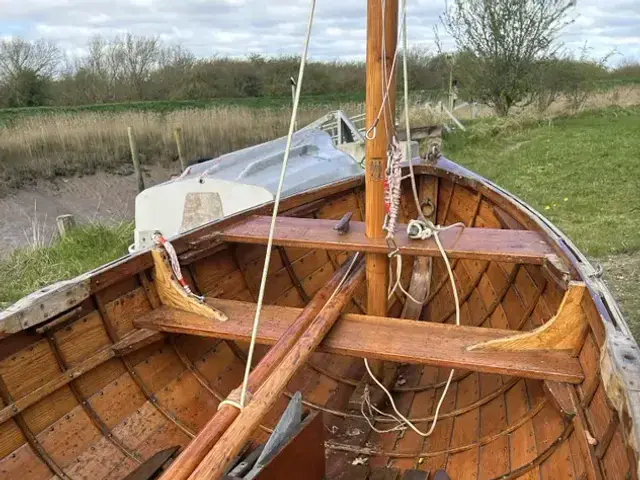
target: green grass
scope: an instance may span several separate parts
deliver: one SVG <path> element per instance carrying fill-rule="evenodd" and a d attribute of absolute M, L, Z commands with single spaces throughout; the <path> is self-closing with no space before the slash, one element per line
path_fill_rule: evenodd
<path fill-rule="evenodd" d="M 15 250 L 6 258 L 0 259 L 0 278 L 4 279 L 0 284 L 0 309 L 5 308 L 22 297 L 45 286 L 60 280 L 74 277 L 111 261 L 127 253 L 127 247 L 133 236 L 133 223 L 124 223 L 115 227 L 109 227 L 102 225 L 93 225 L 79 226 L 62 239 L 57 239 L 49 246 L 20 248 Z"/>
<path fill-rule="evenodd" d="M 623 109 L 616 108 L 522 126 L 515 122 L 505 131 L 496 120 L 474 124 L 467 133 L 450 135 L 445 139 L 445 152 L 448 157 L 483 175 L 527 201 L 563 230 L 587 255 L 600 256 L 640 250 L 640 126 L 640 107 Z"/>
<path fill-rule="evenodd" d="M 71 115 L 84 112 L 113 113 L 136 111 L 143 112 L 169 113 L 177 110 L 194 109 L 204 109 L 219 106 L 243 106 L 253 108 L 290 108 L 292 100 L 290 96 L 283 97 L 265 96 L 264 97 L 222 98 L 204 100 L 182 101 L 155 101 L 99 104 L 76 106 L 64 106 L 12 108 L 0 109 L 0 126 L 9 126 L 17 120 L 28 117 L 47 115 Z M 351 102 L 364 102 L 364 92 L 316 95 L 302 95 L 300 102 L 301 106 L 334 106 Z"/>

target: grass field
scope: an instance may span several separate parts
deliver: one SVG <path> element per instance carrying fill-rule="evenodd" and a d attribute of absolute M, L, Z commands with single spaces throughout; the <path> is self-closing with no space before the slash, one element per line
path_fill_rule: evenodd
<path fill-rule="evenodd" d="M 640 277 L 640 152 L 640 107 L 626 108 L 611 108 L 546 122 L 536 122 L 525 125 L 498 120 L 484 121 L 471 126 L 467 133 L 449 135 L 444 142 L 447 156 L 490 179 L 525 200 L 561 228 L 586 255 L 605 266 L 605 279 L 612 285 L 636 337 L 640 339 L 640 299 L 636 296 Z"/>

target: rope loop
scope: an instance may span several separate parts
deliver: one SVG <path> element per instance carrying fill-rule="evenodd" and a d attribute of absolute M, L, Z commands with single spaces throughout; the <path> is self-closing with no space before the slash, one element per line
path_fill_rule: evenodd
<path fill-rule="evenodd" d="M 439 233 L 456 227 L 460 227 L 464 228 L 465 226 L 461 221 L 444 227 L 435 224 L 431 221 L 423 216 L 422 218 L 411 220 L 407 226 L 407 234 L 410 239 L 417 240 L 425 240 L 433 237 L 437 237 Z"/>
<path fill-rule="evenodd" d="M 374 120 L 374 121 L 371 127 L 368 128 L 365 133 L 365 138 L 368 140 L 374 140 L 377 134 L 377 127 L 380 118 L 379 117 Z"/>
<path fill-rule="evenodd" d="M 251 401 L 253 395 L 250 391 L 246 390 L 246 397 L 243 405 L 241 402 L 242 388 L 238 387 L 230 392 L 225 400 L 221 401 L 216 410 L 220 410 L 222 406 L 226 404 L 234 407 L 242 411 L 244 407 L 247 403 Z"/>

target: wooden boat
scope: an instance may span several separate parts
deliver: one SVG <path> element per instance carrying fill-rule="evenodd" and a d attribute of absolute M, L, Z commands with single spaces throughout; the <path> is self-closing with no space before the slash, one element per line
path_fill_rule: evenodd
<path fill-rule="evenodd" d="M 422 214 L 439 225 L 466 224 L 438 234 L 454 272 L 460 308 L 460 325 L 455 324 L 456 303 L 445 264 L 434 238 L 415 241 L 398 232 L 396 243 L 403 260 L 402 285 L 414 298 L 427 298 L 423 306 L 396 294 L 386 303 L 388 245 L 380 232 L 382 177 L 376 167 L 390 135 L 380 126 L 378 137 L 367 145 L 367 175 L 289 196 L 281 203 L 249 388 L 250 397 L 241 410 L 222 401 L 239 399 L 269 231 L 270 203 L 200 227 L 172 240 L 187 286 L 207 298 L 201 303 L 179 284 L 163 246 L 129 256 L 80 277 L 35 292 L 0 315 L 0 478 L 48 479 L 185 478 L 300 478 L 391 479 L 462 478 L 638 479 L 640 408 L 640 351 L 607 288 L 589 262 L 563 234 L 529 206 L 492 183 L 442 157 L 435 163 L 414 162 Z M 391 393 L 399 411 L 422 430 L 429 428 L 451 372 L 455 370 L 432 434 L 426 438 L 409 429 L 398 430 L 388 401 L 366 372 L 363 357 Z M 299 406 L 298 391 L 306 413 L 289 427 L 272 452 L 249 477 L 234 473 L 252 467 L 288 405 Z M 404 224 L 419 216 L 406 178 L 398 221 Z M 381 100 L 373 87 L 368 112 L 375 111 Z M 376 19 L 375 2 L 370 2 L 370 23 Z"/>

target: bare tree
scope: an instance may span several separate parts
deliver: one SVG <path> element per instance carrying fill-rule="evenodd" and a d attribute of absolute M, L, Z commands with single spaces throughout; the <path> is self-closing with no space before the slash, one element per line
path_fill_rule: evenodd
<path fill-rule="evenodd" d="M 4 39 L 0 43 L 0 76 L 4 78 L 14 78 L 27 71 L 39 76 L 48 77 L 53 75 L 62 58 L 62 54 L 56 45 L 43 39 L 39 39 L 34 41 L 28 41 L 21 38 Z"/>
<path fill-rule="evenodd" d="M 0 81 L 4 91 L 5 100 L 9 106 L 19 107 L 45 104 L 48 100 L 52 77 L 58 68 L 62 59 L 62 55 L 59 49 L 53 44 L 44 40 L 29 41 L 19 38 L 0 40 Z"/>
<path fill-rule="evenodd" d="M 558 47 L 557 38 L 562 29 L 572 22 L 568 15 L 569 11 L 575 4 L 575 0 L 453 0 L 453 4 L 448 4 L 441 21 L 445 29 L 453 39 L 463 61 L 457 62 L 463 70 L 458 72 L 461 76 L 462 88 L 475 99 L 493 105 L 499 114 L 506 115 L 514 104 L 533 100 L 535 70 L 539 61 L 551 58 Z"/>
<path fill-rule="evenodd" d="M 161 41 L 156 37 L 152 37 L 136 36 L 129 33 L 124 38 L 120 40 L 120 46 L 124 70 L 126 77 L 136 92 L 139 99 L 144 97 L 144 84 L 148 78 L 153 69 L 157 67 L 161 51 Z"/>

